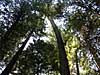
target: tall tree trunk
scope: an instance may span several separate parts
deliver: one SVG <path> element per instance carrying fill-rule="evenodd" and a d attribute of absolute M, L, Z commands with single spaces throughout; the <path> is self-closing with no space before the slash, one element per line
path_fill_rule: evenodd
<path fill-rule="evenodd" d="M 70 75 L 70 71 L 67 57 L 66 52 L 65 50 L 63 41 L 60 33 L 57 27 L 52 18 L 49 17 L 49 19 L 53 28 L 54 32 L 56 36 L 58 46 L 59 52 L 60 66 L 60 71 L 61 75 Z"/>
<path fill-rule="evenodd" d="M 80 75 L 79 71 L 79 67 L 78 62 L 77 50 L 75 51 L 76 59 L 76 65 L 77 71 L 77 75 Z"/>
<path fill-rule="evenodd" d="M 13 57 L 11 61 L 9 63 L 1 74 L 2 75 L 9 75 L 9 74 L 11 71 L 17 60 L 21 54 L 24 48 L 27 43 L 33 32 L 33 30 L 31 31 L 30 32 L 26 39 L 22 45 L 19 49 L 17 53 L 16 51 L 16 53 Z"/>
<path fill-rule="evenodd" d="M 39 63 L 37 63 L 37 75 L 39 75 Z"/>
<path fill-rule="evenodd" d="M 7 31 L 0 39 L 0 46 L 1 52 L 3 52 L 5 54 L 8 52 L 6 51 L 12 49 L 9 47 L 13 45 L 9 45 L 9 41 L 13 40 L 10 38 L 13 36 L 12 31 L 14 34 L 15 32 L 16 34 L 15 29 L 20 19 L 21 17 L 22 19 L 22 15 L 20 11 L 18 16 L 16 16 L 16 19 L 12 25 Z M 4 54 L 1 58 L 0 56 L 0 60 L 2 60 L 4 56 Z M 13 44 L 16 45 L 16 43 Z M 18 34 L 17 33 L 17 35 L 18 35 Z M 5 46 L 6 46 L 6 47 L 5 48 Z M 12 48 L 13 48 L 13 47 L 12 46 Z"/>
<path fill-rule="evenodd" d="M 97 66 L 99 74 L 100 75 L 100 59 L 97 54 L 97 50 L 92 46 L 90 41 L 87 41 L 87 45 L 91 54 L 92 54 Z"/>
<path fill-rule="evenodd" d="M 98 68 L 99 75 L 100 75 L 100 58 L 98 57 L 96 48 L 93 47 L 92 42 L 90 38 L 90 35 L 94 34 L 93 33 L 93 26 L 94 26 L 92 22 L 93 21 L 89 21 L 90 25 L 88 27 L 89 31 L 88 29 L 88 34 L 86 35 L 85 40 L 87 44 L 87 46 L 91 54 L 92 54 Z"/>

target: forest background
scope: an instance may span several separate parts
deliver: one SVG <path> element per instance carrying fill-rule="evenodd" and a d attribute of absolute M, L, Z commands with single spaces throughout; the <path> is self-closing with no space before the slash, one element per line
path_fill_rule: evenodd
<path fill-rule="evenodd" d="M 100 75 L 100 0 L 0 0 L 0 67 L 1 75 Z"/>

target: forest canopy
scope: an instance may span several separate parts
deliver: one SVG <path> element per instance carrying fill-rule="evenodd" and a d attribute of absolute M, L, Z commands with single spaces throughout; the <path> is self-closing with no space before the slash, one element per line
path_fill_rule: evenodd
<path fill-rule="evenodd" d="M 100 0 L 0 0 L 0 74 L 3 75 L 100 75 Z"/>

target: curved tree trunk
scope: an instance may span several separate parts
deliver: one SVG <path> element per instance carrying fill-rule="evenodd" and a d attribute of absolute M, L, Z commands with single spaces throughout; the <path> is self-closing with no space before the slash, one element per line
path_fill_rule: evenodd
<path fill-rule="evenodd" d="M 17 53 L 14 55 L 12 59 L 9 63 L 1 74 L 2 75 L 9 75 L 9 74 L 11 71 L 17 60 L 22 53 L 23 50 L 28 41 L 31 36 L 33 32 L 33 30 L 31 31 L 30 32 L 28 36 L 22 45 L 19 49 Z"/>
<path fill-rule="evenodd" d="M 54 32 L 56 36 L 58 46 L 59 52 L 60 66 L 60 71 L 61 75 L 70 75 L 70 71 L 67 57 L 66 52 L 65 50 L 63 41 L 60 33 L 57 27 L 52 18 L 49 17 L 49 19 L 53 28 Z"/>

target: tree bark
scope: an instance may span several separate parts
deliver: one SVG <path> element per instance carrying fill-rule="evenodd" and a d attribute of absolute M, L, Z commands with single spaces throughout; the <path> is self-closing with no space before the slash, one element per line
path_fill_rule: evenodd
<path fill-rule="evenodd" d="M 61 75 L 70 75 L 70 72 L 69 65 L 66 53 L 64 46 L 64 44 L 60 33 L 57 27 L 52 18 L 49 17 L 48 19 L 49 19 L 53 28 L 54 32 L 56 36 L 58 46 L 59 52 L 60 66 L 60 71 Z"/>
<path fill-rule="evenodd" d="M 77 50 L 75 51 L 76 59 L 76 65 L 77 71 L 77 75 L 80 75 L 78 62 Z"/>
<path fill-rule="evenodd" d="M 23 50 L 28 41 L 31 36 L 33 32 L 33 30 L 31 31 L 30 32 L 28 36 L 25 41 L 24 41 L 22 45 L 19 49 L 17 53 L 16 51 L 16 53 L 11 60 L 4 70 L 1 74 L 2 75 L 9 75 L 9 74 L 11 71 L 17 60 L 22 53 Z"/>

